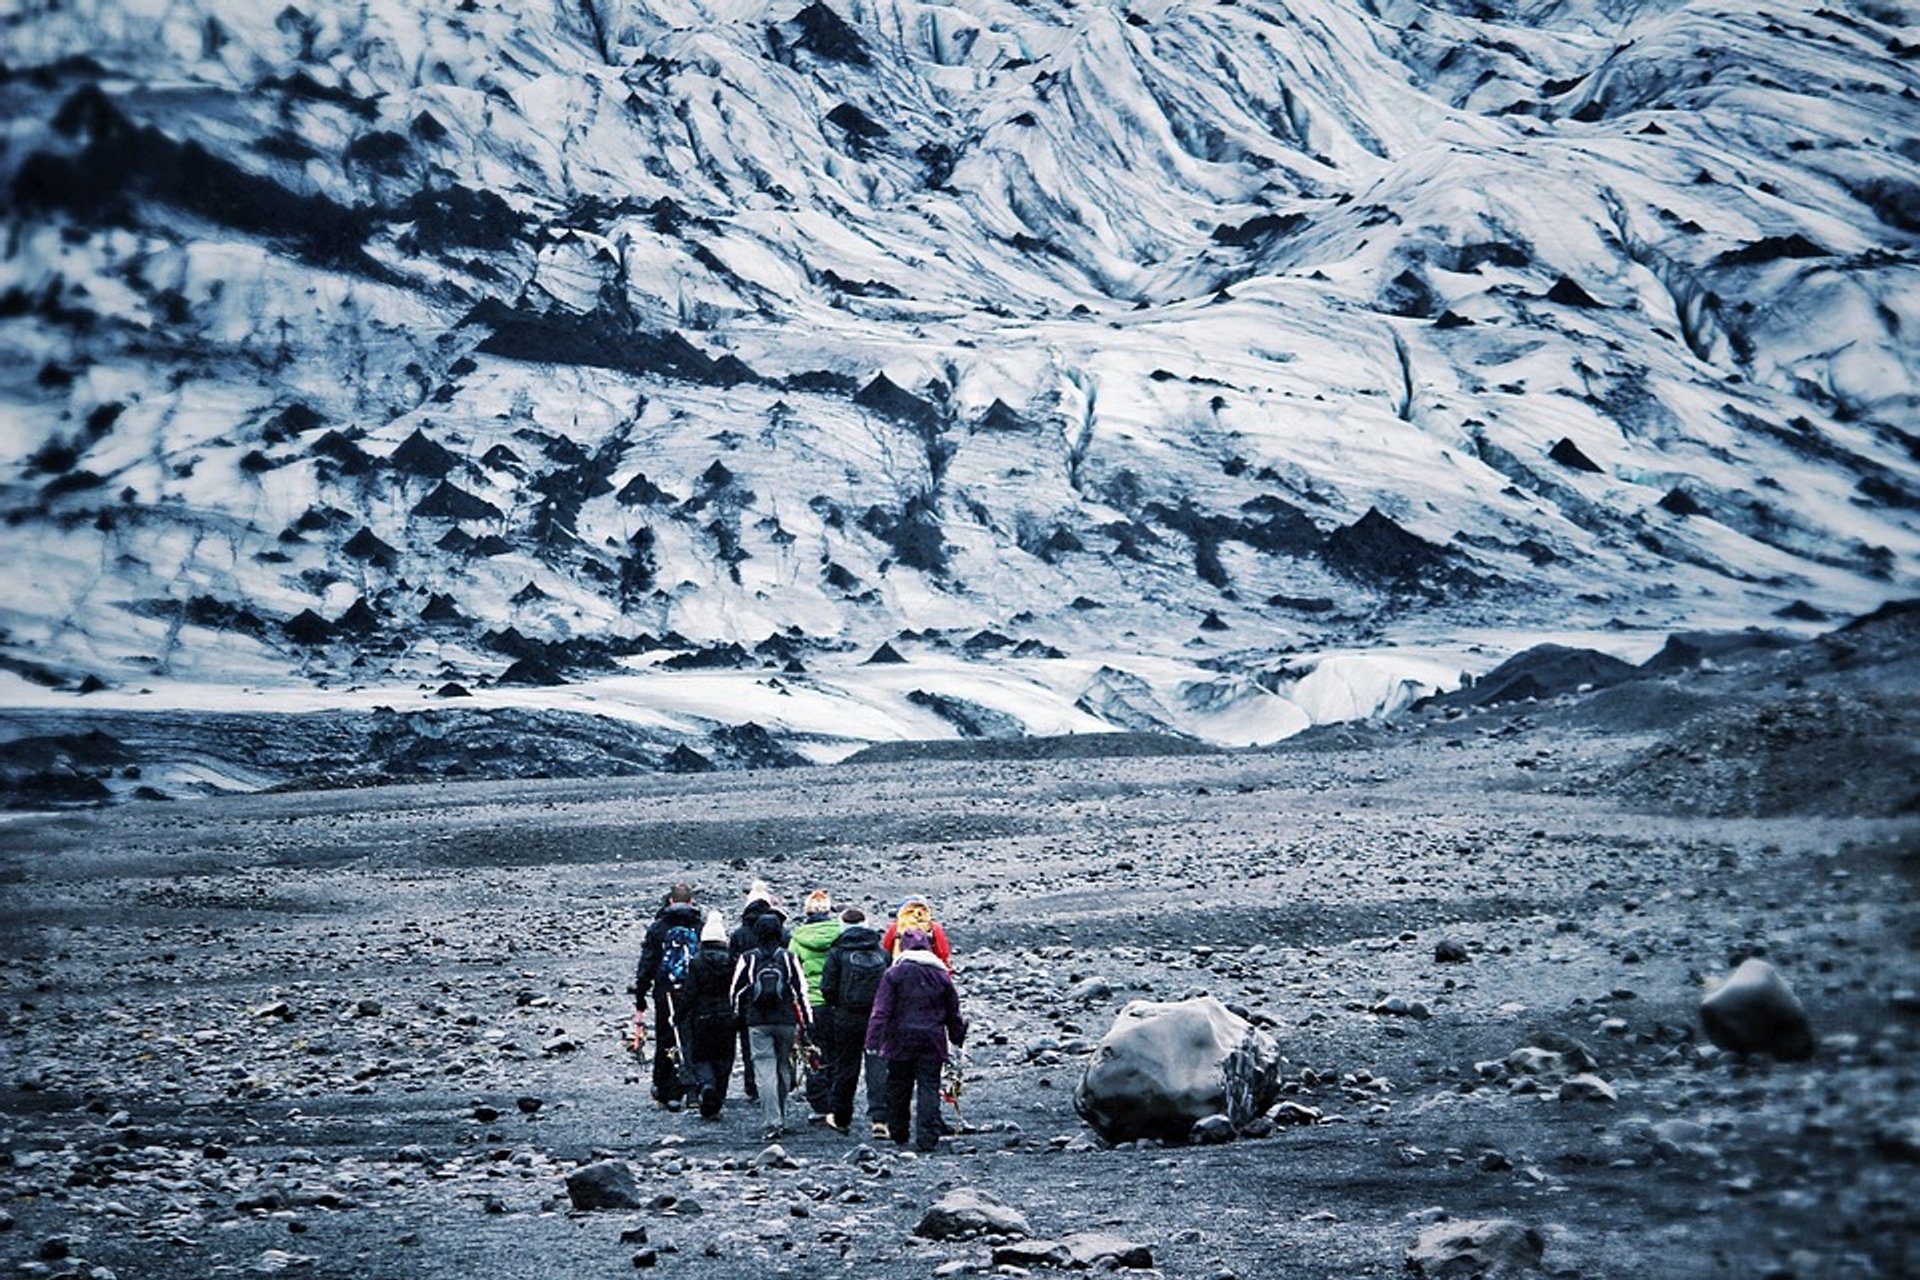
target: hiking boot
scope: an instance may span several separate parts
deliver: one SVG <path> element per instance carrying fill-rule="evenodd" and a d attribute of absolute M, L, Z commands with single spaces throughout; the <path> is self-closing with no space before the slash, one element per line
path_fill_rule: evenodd
<path fill-rule="evenodd" d="M 876 1139 L 888 1140 L 891 1136 L 888 1126 L 884 1123 L 875 1121 L 871 1126 L 871 1136 Z"/>
<path fill-rule="evenodd" d="M 761 1137 L 763 1142 L 771 1143 L 776 1141 L 783 1135 L 783 1129 L 779 1126 L 767 1126 L 762 1130 Z"/>
<path fill-rule="evenodd" d="M 837 1133 L 844 1135 L 849 1132 L 849 1125 L 830 1115 L 822 1118 L 822 1122 L 827 1127 Z"/>

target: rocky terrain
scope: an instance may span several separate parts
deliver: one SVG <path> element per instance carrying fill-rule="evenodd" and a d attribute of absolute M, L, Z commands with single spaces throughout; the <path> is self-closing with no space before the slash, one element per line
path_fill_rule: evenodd
<path fill-rule="evenodd" d="M 6 999 L 0 1035 L 0 1257 L 19 1275 L 569 1276 L 651 1270 L 708 1276 L 955 1275 L 1070 1258 L 1002 1236 L 934 1240 L 914 1234 L 930 1205 L 967 1188 L 998 1198 L 1047 1241 L 1092 1232 L 1121 1238 L 1105 1255 L 1177 1277 L 1399 1277 L 1423 1232 L 1468 1220 L 1512 1218 L 1521 1274 L 1598 1277 L 1891 1278 L 1920 1270 L 1917 868 L 1915 613 L 1892 609 L 1809 645 L 1724 653 L 1707 667 L 1542 699 L 1436 701 L 1396 721 L 1319 730 L 1259 752 L 923 760 L 633 779 L 458 782 L 140 804 L 17 818 L 0 827 L 0 918 Z M 715 1124 L 655 1110 L 624 1043 L 631 962 L 662 886 L 684 875 L 731 915 L 753 875 L 791 896 L 817 883 L 872 906 L 924 889 L 948 926 L 973 1027 L 962 1129 L 925 1160 L 805 1127 L 769 1152 L 737 1099 Z M 1125 1000 L 1202 992 L 1246 1011 L 1286 1054 L 1281 1101 L 1249 1135 L 1216 1145 L 1102 1145 L 1069 1102 L 1084 1056 Z M 1706 985 L 1750 955 L 1776 964 L 1806 1005 L 1820 1046 L 1810 1062 L 1782 1063 L 1716 1051 L 1695 1016 Z M 577 1211 L 568 1175 L 611 1159 L 633 1171 L 633 1207 Z M 1563 1085 L 1588 1060 L 1598 1084 Z"/>

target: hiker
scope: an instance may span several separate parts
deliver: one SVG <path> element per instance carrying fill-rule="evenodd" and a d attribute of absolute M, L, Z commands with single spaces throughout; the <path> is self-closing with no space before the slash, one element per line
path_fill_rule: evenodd
<path fill-rule="evenodd" d="M 724 921 L 719 911 L 709 911 L 700 934 L 700 946 L 690 965 L 684 998 L 687 1049 L 689 1057 L 688 1102 L 697 1105 L 702 1119 L 717 1119 L 724 1103 L 735 1056 L 736 1011 L 732 999 L 733 960 Z"/>
<path fill-rule="evenodd" d="M 689 965 L 698 948 L 703 919 L 690 884 L 675 882 L 647 932 L 636 970 L 634 992 L 637 1010 L 643 1015 L 650 994 L 654 1005 L 654 1044 L 651 1091 L 655 1103 L 672 1111 L 681 1109 L 685 1087 L 680 1075 L 686 1056 L 683 1034 L 684 991 Z"/>
<path fill-rule="evenodd" d="M 784 1133 L 787 1097 L 793 1086 L 792 1056 L 798 1037 L 811 1037 L 810 1011 L 805 995 L 805 977 L 797 958 L 785 946 L 782 917 L 769 911 L 754 921 L 754 945 L 742 954 L 735 969 L 731 991 L 738 1017 L 745 1024 L 756 1067 L 765 1141 L 773 1141 Z"/>
<path fill-rule="evenodd" d="M 866 1045 L 887 1059 L 888 1081 L 887 1126 L 893 1141 L 904 1146 L 908 1140 L 910 1111 L 913 1122 L 912 1138 L 915 1148 L 924 1154 L 936 1149 L 939 1137 L 942 1074 L 949 1055 L 948 1043 L 963 1045 L 966 1029 L 954 983 L 945 963 L 933 952 L 930 933 L 919 929 L 901 930 L 898 956 L 881 978 L 868 1027 Z"/>
<path fill-rule="evenodd" d="M 882 946 L 897 960 L 901 950 L 901 936 L 907 930 L 918 929 L 928 934 L 931 952 L 951 970 L 951 955 L 949 942 L 942 926 L 933 919 L 928 901 L 924 896 L 913 894 L 904 898 L 896 911 L 895 918 L 889 925 L 882 939 Z"/>
<path fill-rule="evenodd" d="M 822 975 L 831 946 L 843 928 L 842 920 L 834 914 L 831 895 L 824 889 L 815 889 L 804 899 L 802 920 L 791 930 L 789 948 L 799 959 L 806 978 L 806 992 L 819 1052 L 829 1058 L 834 1054 L 834 1025 L 824 1014 L 825 997 L 822 993 Z M 828 1118 L 832 1093 L 830 1069 L 825 1061 L 809 1069 L 806 1079 L 806 1096 L 813 1118 L 818 1122 Z"/>
<path fill-rule="evenodd" d="M 779 919 L 784 930 L 785 916 L 770 888 L 764 880 L 754 879 L 751 884 L 742 909 L 741 921 L 730 936 L 730 950 L 735 962 L 755 945 L 754 925 L 761 916 L 771 914 Z M 752 1053 L 746 1025 L 740 1024 L 738 1038 L 743 1077 L 743 1092 L 748 1101 L 758 1100 L 758 1092 Z"/>
<path fill-rule="evenodd" d="M 879 932 L 867 924 L 865 912 L 857 906 L 847 908 L 840 917 L 842 928 L 826 953 L 820 984 L 825 1017 L 830 1086 L 827 1124 L 839 1132 L 848 1132 L 863 1061 L 879 1061 L 878 1055 L 866 1051 L 866 1032 L 878 986 L 890 962 Z M 877 1133 L 885 1125 L 885 1084 L 876 1082 L 876 1071 L 867 1070 L 867 1114 Z"/>

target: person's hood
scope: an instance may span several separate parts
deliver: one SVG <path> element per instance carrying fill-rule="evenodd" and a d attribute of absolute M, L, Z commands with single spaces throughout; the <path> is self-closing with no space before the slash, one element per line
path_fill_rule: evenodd
<path fill-rule="evenodd" d="M 816 954 L 824 953 L 840 935 L 845 927 L 837 920 L 830 919 L 821 921 L 801 924 L 794 928 L 791 935 L 791 943 L 794 948 Z"/>
<path fill-rule="evenodd" d="M 901 950 L 896 958 L 896 962 L 910 962 L 930 965 L 944 971 L 947 967 L 945 962 L 941 960 L 937 954 L 929 950 L 919 949 Z"/>
<path fill-rule="evenodd" d="M 771 914 L 785 920 L 785 913 L 768 901 L 756 900 L 748 903 L 742 912 L 741 923 L 750 929 L 753 922 L 762 916 Z"/>
<path fill-rule="evenodd" d="M 863 924 L 844 925 L 841 932 L 832 944 L 832 948 L 849 950 L 880 946 L 883 936 L 878 930 Z"/>
<path fill-rule="evenodd" d="M 665 906 L 656 918 L 670 927 L 684 925 L 699 933 L 704 923 L 704 914 L 700 908 L 690 903 L 676 903 Z"/>

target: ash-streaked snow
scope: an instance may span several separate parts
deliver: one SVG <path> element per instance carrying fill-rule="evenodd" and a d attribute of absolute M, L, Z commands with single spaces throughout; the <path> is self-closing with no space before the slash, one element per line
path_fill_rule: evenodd
<path fill-rule="evenodd" d="M 752 722 L 816 761 L 901 738 L 1155 730 L 1248 746 L 1335 720 L 1389 714 L 1543 640 L 1645 658 L 1671 629 L 1811 626 L 1775 616 L 1796 601 L 1840 617 L 1913 592 L 1920 579 L 1920 79 L 1912 14 L 1880 4 L 1230 4 L 916 3 L 246 4 L 233 0 L 85 0 L 4 18 L 5 240 L 0 272 L 0 478 L 7 510 L 1 697 L 10 707 L 280 709 L 437 706 L 449 681 L 482 706 L 578 709 L 677 736 Z"/>

